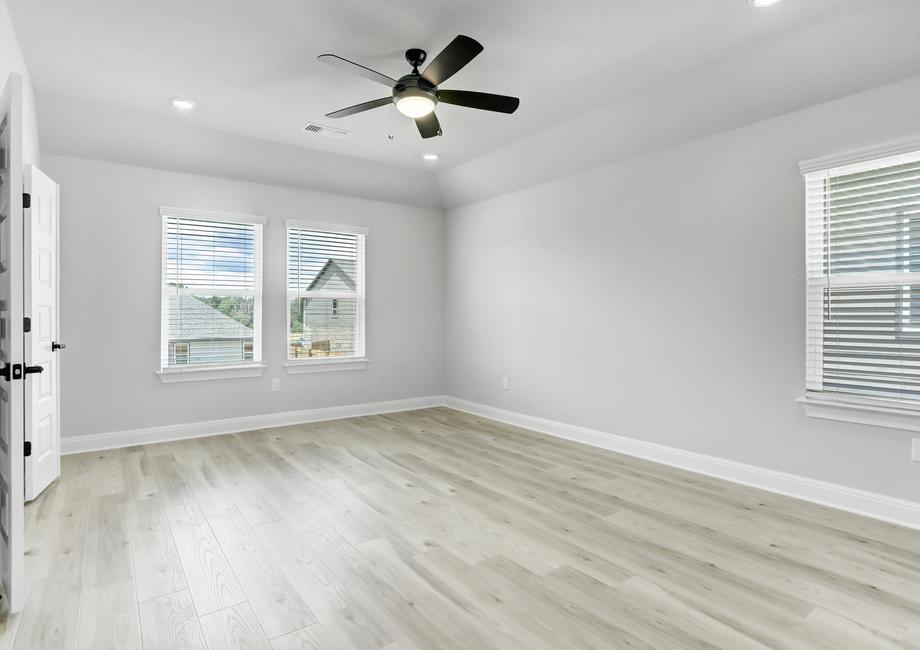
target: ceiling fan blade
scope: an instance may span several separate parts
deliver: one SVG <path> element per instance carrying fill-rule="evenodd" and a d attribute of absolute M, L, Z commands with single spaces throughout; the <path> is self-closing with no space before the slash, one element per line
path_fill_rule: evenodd
<path fill-rule="evenodd" d="M 513 114 L 519 106 L 520 100 L 514 97 L 472 91 L 452 90 L 440 90 L 437 95 L 440 102 L 478 109 Z"/>
<path fill-rule="evenodd" d="M 342 109 L 326 114 L 326 118 L 341 118 L 383 106 L 392 103 L 392 97 L 386 97 L 366 102 Z"/>
<path fill-rule="evenodd" d="M 396 85 L 396 80 L 360 64 L 348 60 L 333 54 L 323 54 L 318 56 L 319 60 L 351 73 L 356 74 L 370 80 L 392 87 Z"/>
<path fill-rule="evenodd" d="M 459 35 L 431 61 L 421 76 L 435 86 L 439 85 L 452 76 L 483 51 L 483 46 L 475 40 L 467 36 Z"/>
<path fill-rule="evenodd" d="M 442 135 L 442 131 L 437 117 L 433 111 L 426 116 L 415 119 L 419 132 L 424 139 Z"/>

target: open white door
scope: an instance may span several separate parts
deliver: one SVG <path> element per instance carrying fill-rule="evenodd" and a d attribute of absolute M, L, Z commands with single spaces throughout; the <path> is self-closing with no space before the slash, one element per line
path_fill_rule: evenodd
<path fill-rule="evenodd" d="M 0 216 L 0 559 L 2 583 L 8 599 L 11 612 L 22 610 L 25 594 L 24 559 L 24 458 L 23 453 L 24 427 L 23 334 L 23 169 L 22 78 L 11 73 L 0 100 Z"/>
<path fill-rule="evenodd" d="M 58 267 L 59 189 L 56 183 L 34 166 L 30 165 L 25 168 L 25 192 L 29 198 L 29 207 L 25 209 L 24 228 L 24 312 L 26 316 L 25 353 L 26 372 L 25 377 L 25 501 L 33 500 L 60 475 L 59 356 L 62 346 L 57 339 L 59 330 L 58 301 L 59 272 Z"/>

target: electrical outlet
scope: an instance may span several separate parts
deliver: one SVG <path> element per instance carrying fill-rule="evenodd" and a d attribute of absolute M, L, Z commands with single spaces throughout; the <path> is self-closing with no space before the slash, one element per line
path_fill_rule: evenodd
<path fill-rule="evenodd" d="M 502 378 L 502 389 L 506 391 L 510 389 L 510 380 L 508 376 Z"/>
<path fill-rule="evenodd" d="M 280 391 L 280 379 L 274 378 L 273 380 L 272 378 L 271 389 L 274 393 Z"/>
<path fill-rule="evenodd" d="M 920 462 L 920 438 L 916 438 L 912 440 L 912 452 L 911 457 L 912 461 L 916 462 Z"/>

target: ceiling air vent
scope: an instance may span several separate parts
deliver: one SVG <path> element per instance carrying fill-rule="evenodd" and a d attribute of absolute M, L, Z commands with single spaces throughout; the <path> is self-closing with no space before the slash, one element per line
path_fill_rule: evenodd
<path fill-rule="evenodd" d="M 351 135 L 351 132 L 344 130 L 328 127 L 313 123 L 309 123 L 304 128 L 305 132 L 324 136 L 339 139 L 343 139 Z"/>

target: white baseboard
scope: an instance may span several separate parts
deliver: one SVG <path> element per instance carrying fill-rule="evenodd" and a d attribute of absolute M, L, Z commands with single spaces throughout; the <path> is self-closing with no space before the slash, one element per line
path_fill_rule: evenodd
<path fill-rule="evenodd" d="M 905 500 L 747 464 L 519 413 L 447 396 L 423 397 L 208 421 L 182 425 L 174 425 L 62 438 L 62 453 L 69 454 L 246 431 L 281 426 L 442 406 L 569 440 L 574 441 L 815 503 L 920 530 L 920 503 Z"/>
<path fill-rule="evenodd" d="M 313 409 L 207 421 L 188 424 L 162 426 L 105 433 L 62 437 L 62 454 L 69 454 L 126 447 L 136 445 L 171 441 L 313 422 L 427 408 L 444 405 L 445 399 L 442 395 Z"/>
<path fill-rule="evenodd" d="M 780 494 L 915 529 L 920 529 L 920 503 L 909 501 L 809 478 L 711 456 L 514 412 L 447 396 L 444 404 L 451 408 L 494 420 L 578 442 Z"/>

